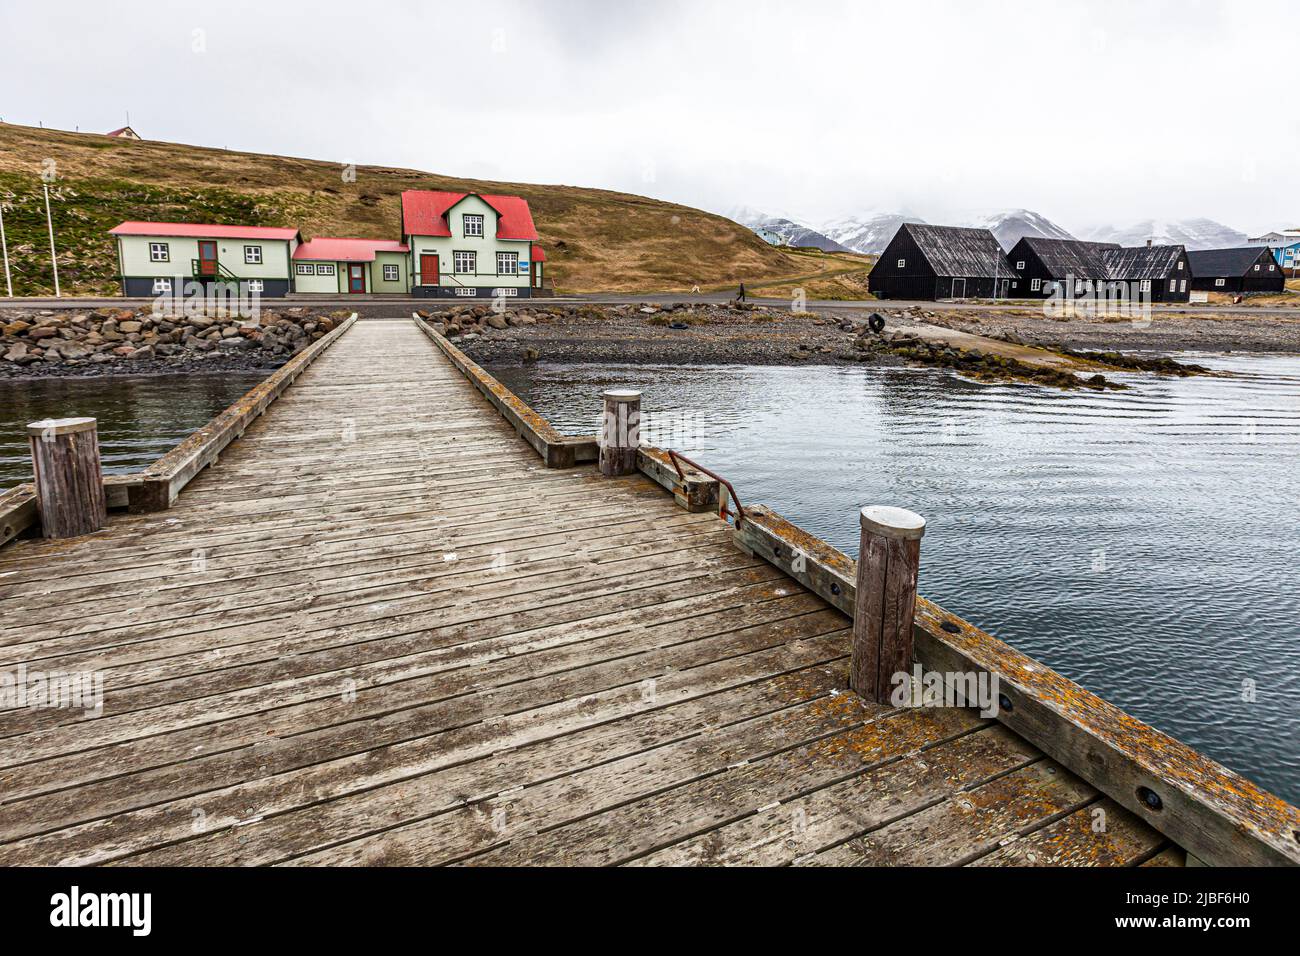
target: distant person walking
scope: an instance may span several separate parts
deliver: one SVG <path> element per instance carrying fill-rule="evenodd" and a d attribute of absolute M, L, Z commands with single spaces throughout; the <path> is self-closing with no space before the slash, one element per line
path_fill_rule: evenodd
<path fill-rule="evenodd" d="M 739 286 L 737 301 L 742 304 L 746 302 L 746 289 L 742 281 Z"/>

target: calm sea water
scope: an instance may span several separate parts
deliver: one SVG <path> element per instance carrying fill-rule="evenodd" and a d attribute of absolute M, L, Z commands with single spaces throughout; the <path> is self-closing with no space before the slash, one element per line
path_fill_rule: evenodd
<path fill-rule="evenodd" d="M 106 473 L 124 473 L 146 466 L 214 417 L 265 377 L 265 373 L 174 375 L 120 378 L 116 377 L 23 381 L 0 380 L 0 490 L 31 479 L 30 456 L 25 427 L 30 422 L 46 418 L 85 416 L 97 418 L 103 468 Z"/>
<path fill-rule="evenodd" d="M 731 478 L 743 502 L 765 504 L 854 556 L 858 545 L 856 510 L 866 504 L 893 504 L 917 511 L 929 520 L 922 548 L 921 592 L 1139 717 L 1291 800 L 1300 801 L 1300 454 L 1300 358 L 1231 356 L 1195 358 L 1235 377 L 1180 379 L 1122 375 L 1130 391 L 1066 393 L 1027 386 L 985 386 L 933 371 L 848 368 L 527 366 L 493 368 L 502 381 L 568 434 L 594 434 L 605 386 L 643 388 L 644 439 L 679 450 Z"/>

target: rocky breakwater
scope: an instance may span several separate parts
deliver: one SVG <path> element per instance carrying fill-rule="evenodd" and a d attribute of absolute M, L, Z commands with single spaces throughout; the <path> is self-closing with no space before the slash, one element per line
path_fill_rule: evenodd
<path fill-rule="evenodd" d="M 942 341 L 929 341 L 919 336 L 904 332 L 876 331 L 865 327 L 858 329 L 853 342 L 854 350 L 865 356 L 889 355 L 907 360 L 911 364 L 948 369 L 981 381 L 1019 381 L 1065 389 L 1083 387 L 1099 390 L 1128 388 L 1123 384 L 1110 380 L 1100 373 L 1080 375 L 1068 369 L 1045 364 L 1027 362 L 991 349 L 965 348 Z"/>
<path fill-rule="evenodd" d="M 428 322 L 433 330 L 448 338 L 459 338 L 462 342 L 469 343 L 494 331 L 501 331 L 514 327 L 535 325 L 542 316 L 550 314 L 542 310 L 532 310 L 526 309 L 497 311 L 487 306 L 465 306 L 461 305 L 437 312 L 417 311 L 417 315 Z"/>
<path fill-rule="evenodd" d="M 256 320 L 222 315 L 187 316 L 156 314 L 147 307 L 138 309 L 0 311 L 0 377 L 66 377 L 120 374 L 152 374 L 192 370 L 217 371 L 269 368 L 279 365 L 333 329 L 350 312 L 320 314 L 309 308 L 290 308 L 274 312 L 263 312 Z"/>

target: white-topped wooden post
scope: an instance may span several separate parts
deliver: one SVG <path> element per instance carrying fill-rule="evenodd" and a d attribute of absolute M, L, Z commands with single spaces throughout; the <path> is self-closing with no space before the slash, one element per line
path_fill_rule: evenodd
<path fill-rule="evenodd" d="M 47 538 L 67 538 L 86 534 L 102 529 L 107 512 L 95 418 L 44 419 L 27 425 L 43 536 Z"/>
<path fill-rule="evenodd" d="M 913 622 L 916 600 L 920 542 L 925 530 L 925 518 L 901 508 L 877 506 L 863 508 L 860 515 L 861 537 L 858 563 L 849 686 L 863 697 L 881 703 L 890 703 L 894 674 L 911 672 L 913 660 Z"/>
<path fill-rule="evenodd" d="M 603 476 L 611 477 L 634 473 L 637 469 L 637 452 L 640 442 L 639 430 L 641 403 L 641 392 L 637 390 L 618 389 L 604 391 L 604 415 L 599 443 L 599 467 Z"/>

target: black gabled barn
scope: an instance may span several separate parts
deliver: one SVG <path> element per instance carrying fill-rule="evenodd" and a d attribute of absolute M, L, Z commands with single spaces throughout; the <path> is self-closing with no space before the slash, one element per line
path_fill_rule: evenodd
<path fill-rule="evenodd" d="M 1074 282 L 1077 289 L 1082 292 L 1081 283 L 1095 289 L 1110 279 L 1104 253 L 1121 248 L 1117 244 L 1095 243 L 1077 240 L 1036 237 L 1024 237 L 1012 248 L 1007 257 L 1019 278 L 1018 298 L 1047 298 L 1057 288 L 1066 289 L 1066 282 Z"/>
<path fill-rule="evenodd" d="M 1124 247 L 1107 250 L 1103 254 L 1109 281 L 1121 281 L 1127 284 L 1131 301 L 1170 302 L 1185 302 L 1189 300 L 1191 271 L 1186 250 L 1183 245 L 1151 246 Z"/>
<path fill-rule="evenodd" d="M 1267 246 L 1246 247 L 1195 251 L 1187 253 L 1192 274 L 1192 288 L 1198 291 L 1213 291 L 1237 294 L 1268 293 L 1282 293 L 1285 288 L 1285 278 L 1271 248 Z"/>
<path fill-rule="evenodd" d="M 977 297 L 981 298 L 1006 297 L 1019 292 L 1019 282 L 996 238 L 988 229 L 967 228 L 904 223 L 899 228 L 869 274 L 869 288 L 878 298 L 924 300 Z"/>

